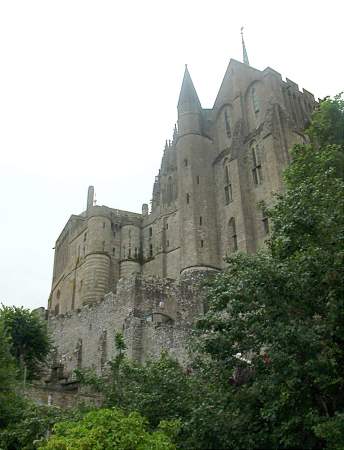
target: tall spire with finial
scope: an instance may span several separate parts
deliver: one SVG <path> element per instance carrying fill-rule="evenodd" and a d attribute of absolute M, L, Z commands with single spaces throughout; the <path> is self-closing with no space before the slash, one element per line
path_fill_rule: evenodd
<path fill-rule="evenodd" d="M 244 28 L 242 25 L 241 30 L 242 45 L 243 53 L 243 63 L 249 65 L 249 61 L 247 52 L 244 40 L 243 30 Z"/>

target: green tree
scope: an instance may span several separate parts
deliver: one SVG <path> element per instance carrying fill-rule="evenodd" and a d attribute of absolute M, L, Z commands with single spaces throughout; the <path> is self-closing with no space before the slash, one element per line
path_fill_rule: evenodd
<path fill-rule="evenodd" d="M 175 446 L 165 432 L 160 430 L 153 432 L 147 431 L 147 426 L 146 421 L 139 413 L 135 412 L 126 415 L 121 411 L 117 409 L 100 409 L 88 413 L 80 421 L 70 421 L 57 423 L 54 427 L 54 434 L 43 444 L 39 448 L 39 450 L 106 450 L 110 449 L 125 450 L 175 450 Z M 167 423 L 162 423 L 162 429 L 169 432 L 173 428 L 173 424 L 169 427 Z"/>
<path fill-rule="evenodd" d="M 45 438 L 55 423 L 64 420 L 75 420 L 81 417 L 80 411 L 68 410 L 63 411 L 59 408 L 48 406 L 37 405 L 27 400 L 21 399 L 20 405 L 16 404 L 17 409 L 15 415 L 12 415 L 5 428 L 0 430 L 0 450 L 33 450 L 37 449 L 36 443 L 43 438 Z"/>
<path fill-rule="evenodd" d="M 194 380 L 178 362 L 164 353 L 156 360 L 149 360 L 142 365 L 129 360 L 125 355 L 125 346 L 122 334 L 117 333 L 115 337 L 115 343 L 118 353 L 114 360 L 109 363 L 110 371 L 102 378 L 87 370 L 77 370 L 76 373 L 79 381 L 83 384 L 93 387 L 104 394 L 104 407 L 118 407 L 128 412 L 137 411 L 148 419 L 151 428 L 156 428 L 161 421 L 182 418 L 188 415 L 193 405 L 194 389 Z"/>
<path fill-rule="evenodd" d="M 3 322 L 0 319 L 0 430 L 6 426 L 16 417 L 18 404 L 20 401 L 15 391 L 16 384 L 15 383 L 17 372 L 15 361 L 11 353 L 10 339 L 6 333 Z"/>
<path fill-rule="evenodd" d="M 39 376 L 40 370 L 51 348 L 46 326 L 34 312 L 31 312 L 27 309 L 14 306 L 10 307 L 2 305 L 0 309 L 0 319 L 3 323 L 6 330 L 11 340 L 11 352 L 17 362 L 18 366 L 22 372 L 24 372 L 28 380 Z"/>
<path fill-rule="evenodd" d="M 202 427 L 207 417 L 207 411 L 198 409 L 191 419 L 194 426 L 194 448 L 278 449 L 344 449 L 344 439 L 342 430 L 344 407 L 344 159 L 344 102 L 339 97 L 322 101 L 308 131 L 310 142 L 305 145 L 296 145 L 293 150 L 293 160 L 285 175 L 287 192 L 277 198 L 276 205 L 269 211 L 273 232 L 267 250 L 254 255 L 235 254 L 228 261 L 228 269 L 216 277 L 209 291 L 209 311 L 197 324 L 199 347 L 206 362 L 205 366 L 217 381 L 213 386 L 215 394 L 222 395 L 220 404 L 227 421 L 223 426 L 224 441 L 214 446 Z"/>

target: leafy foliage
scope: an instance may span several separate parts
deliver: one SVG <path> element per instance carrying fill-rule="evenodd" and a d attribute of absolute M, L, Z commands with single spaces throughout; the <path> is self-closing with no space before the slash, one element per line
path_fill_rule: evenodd
<path fill-rule="evenodd" d="M 47 333 L 46 326 L 34 312 L 31 312 L 27 309 L 13 306 L 9 307 L 3 305 L 0 309 L 0 319 L 3 323 L 6 330 L 11 340 L 11 352 L 17 362 L 18 366 L 21 370 L 27 369 L 27 379 L 31 379 L 39 376 L 41 366 L 45 361 L 51 347 L 50 341 Z"/>
<path fill-rule="evenodd" d="M 228 442 L 217 448 L 259 449 L 292 448 L 312 449 L 323 448 L 326 439 L 330 448 L 344 448 L 344 439 L 340 429 L 344 407 L 344 169 L 344 102 L 338 97 L 321 103 L 309 131 L 310 144 L 296 146 L 293 151 L 293 161 L 285 175 L 287 190 L 268 213 L 274 227 L 267 251 L 252 255 L 236 254 L 228 260 L 229 268 L 217 276 L 209 292 L 209 312 L 198 322 L 199 350 L 210 358 L 213 370 L 218 374 L 227 403 L 224 407 L 228 421 Z M 336 443 L 332 443 L 330 436 L 336 436 Z"/>
<path fill-rule="evenodd" d="M 121 411 L 117 409 L 101 409 L 87 413 L 81 420 L 74 422 L 69 421 L 57 423 L 54 428 L 54 433 L 44 444 L 39 447 L 39 450 L 95 450 L 107 450 L 111 448 L 119 450 L 175 450 L 175 446 L 164 432 L 160 430 L 150 433 L 146 428 L 146 421 L 139 413 L 135 412 L 126 415 Z M 164 424 L 165 429 L 169 427 Z"/>
<path fill-rule="evenodd" d="M 15 361 L 10 352 L 10 340 L 7 334 L 6 334 L 3 321 L 0 320 L 0 430 L 7 426 L 11 421 L 15 420 L 17 413 L 17 408 L 20 401 L 15 391 L 17 371 L 16 368 Z"/>
<path fill-rule="evenodd" d="M 33 450 L 37 449 L 37 443 L 42 439 L 46 437 L 53 426 L 57 421 L 66 420 L 75 420 L 80 417 L 79 411 L 63 411 L 57 407 L 35 405 L 29 401 L 22 399 L 20 407 L 17 411 L 15 420 L 12 419 L 6 428 L 0 431 L 0 446 L 1 450 Z"/>

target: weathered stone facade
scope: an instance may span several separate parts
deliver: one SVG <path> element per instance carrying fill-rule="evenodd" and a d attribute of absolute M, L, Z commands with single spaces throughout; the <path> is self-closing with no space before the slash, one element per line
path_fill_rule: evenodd
<path fill-rule="evenodd" d="M 178 122 L 171 141 L 166 142 L 160 170 L 154 181 L 151 211 L 144 203 L 141 215 L 93 204 L 93 187 L 89 188 L 86 210 L 80 214 L 71 216 L 56 243 L 52 289 L 49 300 L 49 326 L 55 340 L 59 357 L 70 374 L 75 367 L 94 367 L 98 372 L 115 353 L 113 338 L 115 330 L 123 332 L 127 343 L 129 356 L 139 361 L 158 354 L 164 347 L 182 360 L 186 360 L 185 349 L 191 322 L 203 311 L 201 289 L 193 278 L 206 272 L 225 268 L 224 256 L 234 251 L 254 252 L 263 245 L 269 230 L 269 224 L 264 212 L 264 205 L 269 206 L 273 200 L 273 194 L 283 189 L 282 173 L 290 160 L 289 149 L 295 144 L 307 140 L 303 132 L 315 105 L 314 96 L 306 91 L 300 92 L 297 85 L 288 79 L 284 81 L 279 73 L 270 68 L 261 71 L 231 59 L 212 109 L 203 109 L 186 67 L 178 104 Z"/>

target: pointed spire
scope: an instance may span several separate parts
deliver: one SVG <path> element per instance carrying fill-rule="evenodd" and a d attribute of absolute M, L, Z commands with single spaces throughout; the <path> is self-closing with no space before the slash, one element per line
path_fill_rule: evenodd
<path fill-rule="evenodd" d="M 244 39 L 243 31 L 244 27 L 241 27 L 241 35 L 242 41 L 243 59 L 243 63 L 249 65 L 250 65 L 249 62 L 248 56 L 245 44 Z"/>
<path fill-rule="evenodd" d="M 178 102 L 178 110 L 182 112 L 197 112 L 201 109 L 201 105 L 195 88 L 190 75 L 187 65 L 185 65 L 185 70 L 182 84 Z"/>
<path fill-rule="evenodd" d="M 174 127 L 173 136 L 173 140 L 175 140 L 177 136 L 178 133 L 177 128 L 177 124 L 175 124 Z"/>

